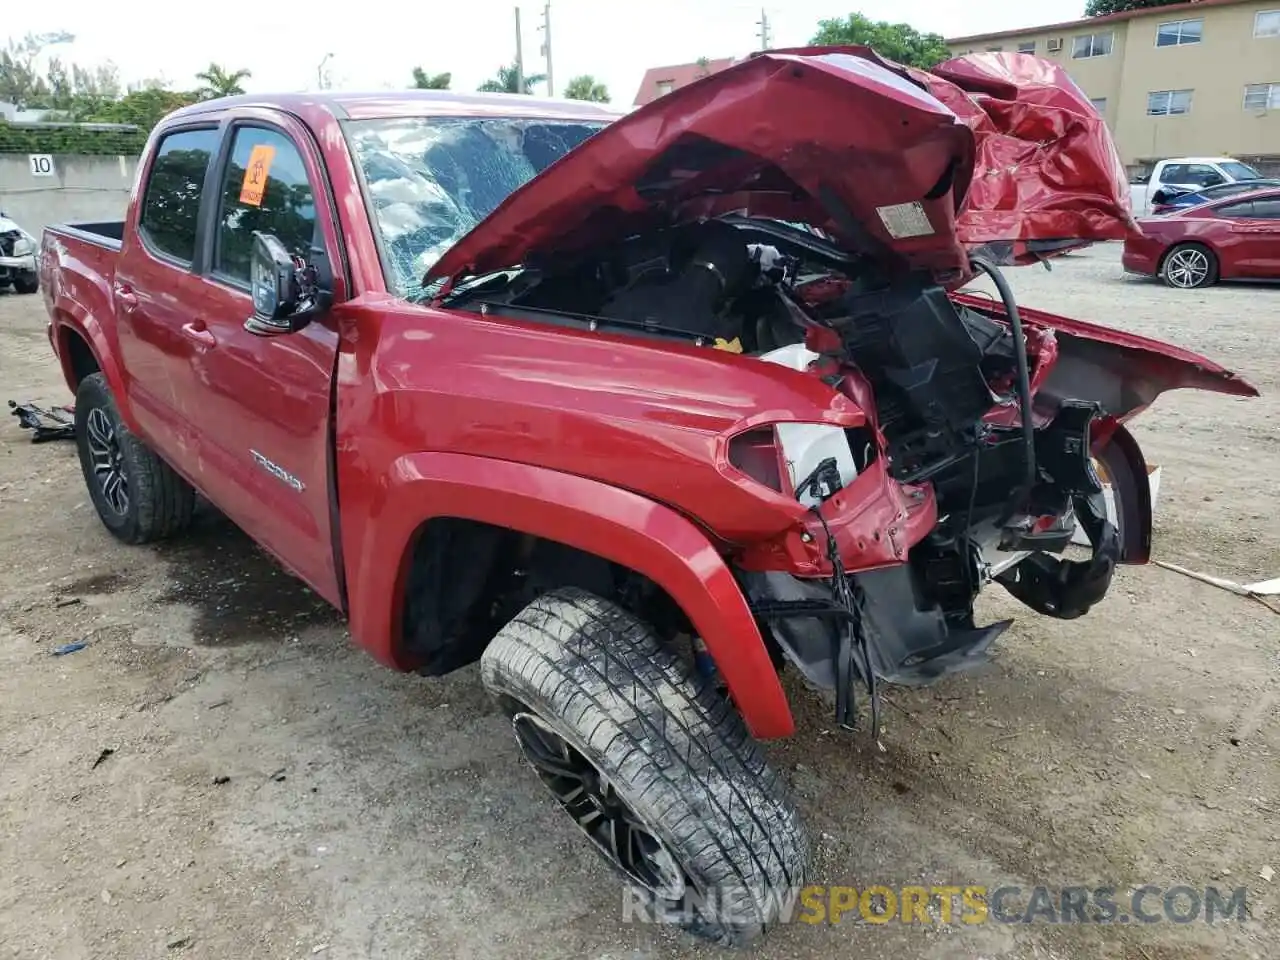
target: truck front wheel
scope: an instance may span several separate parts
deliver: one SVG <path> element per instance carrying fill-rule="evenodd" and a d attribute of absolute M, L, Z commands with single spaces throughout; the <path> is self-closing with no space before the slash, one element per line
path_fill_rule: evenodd
<path fill-rule="evenodd" d="M 530 604 L 497 634 L 482 656 L 482 680 L 509 718 L 520 751 L 563 809 L 628 885 L 623 916 L 674 923 L 694 934 L 727 945 L 741 945 L 755 938 L 792 908 L 805 876 L 807 853 L 802 828 L 778 775 L 771 769 L 734 708 L 709 681 L 702 680 L 641 621 L 613 603 L 577 588 L 552 591 Z"/>
<path fill-rule="evenodd" d="M 84 378 L 77 389 L 75 408 L 75 431 L 81 465 L 90 496 L 102 522 L 114 536 L 127 543 L 138 544 L 168 537 L 186 528 L 191 522 L 195 504 L 195 492 L 187 482 L 129 431 L 122 421 L 103 374 L 95 373 Z"/>

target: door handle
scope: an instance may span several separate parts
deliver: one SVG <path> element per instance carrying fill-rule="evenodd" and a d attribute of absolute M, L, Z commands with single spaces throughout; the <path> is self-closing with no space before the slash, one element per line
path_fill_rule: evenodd
<path fill-rule="evenodd" d="M 131 312 L 137 307 L 139 302 L 136 293 L 128 285 L 118 283 L 113 286 L 114 297 L 116 301 L 125 312 Z"/>
<path fill-rule="evenodd" d="M 205 348 L 209 348 L 216 345 L 216 339 L 213 333 L 203 326 L 190 322 L 183 325 L 181 329 L 183 335 L 197 344 Z"/>

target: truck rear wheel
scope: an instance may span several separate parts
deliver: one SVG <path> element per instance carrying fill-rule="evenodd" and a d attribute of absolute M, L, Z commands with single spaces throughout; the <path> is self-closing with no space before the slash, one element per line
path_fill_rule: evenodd
<path fill-rule="evenodd" d="M 195 492 L 187 482 L 129 431 L 122 421 L 103 374 L 95 373 L 84 378 L 77 389 L 75 408 L 75 431 L 81 466 L 90 495 L 100 519 L 112 534 L 126 543 L 139 544 L 172 536 L 190 525 L 195 505 Z"/>
<path fill-rule="evenodd" d="M 630 888 L 623 914 L 677 924 L 694 934 L 727 945 L 741 945 L 755 938 L 791 908 L 804 880 L 807 854 L 802 828 L 784 787 L 730 703 L 660 642 L 650 627 L 614 604 L 574 587 L 550 592 L 529 605 L 497 634 L 481 656 L 482 681 L 511 719 L 518 746 L 545 785 Z"/>

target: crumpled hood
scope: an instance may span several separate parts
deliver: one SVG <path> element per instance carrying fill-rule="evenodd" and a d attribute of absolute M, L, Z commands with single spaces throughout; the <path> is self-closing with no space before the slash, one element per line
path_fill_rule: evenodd
<path fill-rule="evenodd" d="M 1129 208 L 1127 179 L 1108 131 L 1082 92 L 1055 66 L 1025 55 L 977 55 L 946 62 L 933 73 L 904 68 L 860 47 L 788 49 L 761 54 L 658 99 L 609 125 L 516 191 L 439 259 L 423 283 L 520 265 L 534 266 L 675 222 L 733 212 L 805 223 L 826 231 L 848 250 L 872 257 L 891 269 L 923 270 L 946 282 L 967 274 L 970 248 L 977 246 L 1004 263 L 1034 259 L 1037 243 L 1121 238 L 1136 230 Z"/>
<path fill-rule="evenodd" d="M 1035 251 L 1060 250 L 1083 244 L 1071 241 L 1121 240 L 1141 233 L 1132 215 L 1128 176 L 1107 126 L 1086 95 L 1059 65 L 1030 55 L 994 52 L 964 56 L 942 63 L 931 72 L 910 70 L 911 77 L 924 84 L 973 131 L 977 150 L 974 174 L 957 220 L 957 236 L 969 249 L 982 249 L 999 262 L 1026 262 L 1035 258 Z"/>

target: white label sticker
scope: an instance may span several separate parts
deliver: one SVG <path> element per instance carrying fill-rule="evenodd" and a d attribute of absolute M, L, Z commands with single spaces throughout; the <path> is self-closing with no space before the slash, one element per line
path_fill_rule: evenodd
<path fill-rule="evenodd" d="M 877 211 L 886 230 L 893 239 L 899 239 L 930 235 L 935 232 L 921 203 L 916 201 L 900 204 L 878 207 Z"/>
<path fill-rule="evenodd" d="M 51 177 L 55 175 L 53 159 L 52 155 L 34 155 L 29 155 L 30 172 L 33 177 Z"/>

